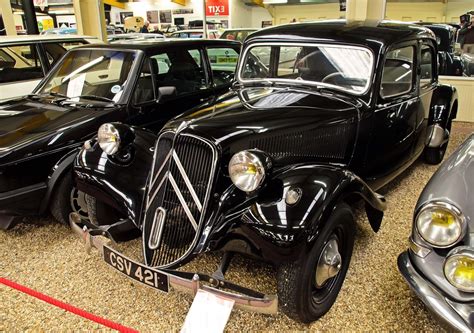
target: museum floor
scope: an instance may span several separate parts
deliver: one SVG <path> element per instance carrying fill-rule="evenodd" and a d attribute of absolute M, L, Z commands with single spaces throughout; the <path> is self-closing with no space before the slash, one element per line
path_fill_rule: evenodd
<path fill-rule="evenodd" d="M 66 227 L 53 222 L 51 218 L 33 219 L 8 231 L 0 231 L 0 276 L 118 323 L 146 332 L 180 329 L 193 298 L 176 292 L 164 294 L 134 284 L 105 265 L 94 250 L 90 257 L 85 253 L 81 241 Z M 407 238 L 410 233 L 413 209 L 419 194 L 438 166 L 429 166 L 417 161 L 414 165 L 381 191 L 388 199 L 388 208 L 379 234 L 373 233 L 364 214 L 358 212 L 358 230 L 354 252 L 346 280 L 335 304 L 326 316 L 309 326 L 296 323 L 280 313 L 274 317 L 234 310 L 226 327 L 229 331 L 309 329 L 334 331 L 347 330 L 393 330 L 402 331 L 439 330 L 437 324 L 428 313 L 421 302 L 413 295 L 397 270 L 396 258 L 407 246 Z M 0 331 L 76 331 L 105 330 L 103 326 L 74 315 L 15 290 L 0 284 Z M 275 270 L 271 267 L 236 256 L 226 277 L 231 281 L 269 293 L 276 293 Z M 455 123 L 448 151 L 448 155 L 474 131 L 474 123 Z M 206 255 L 184 267 L 189 271 L 197 270 L 212 273 L 216 268 L 220 258 L 216 255 Z M 131 255 L 139 256 L 141 243 L 137 240 L 121 245 L 121 249 Z"/>

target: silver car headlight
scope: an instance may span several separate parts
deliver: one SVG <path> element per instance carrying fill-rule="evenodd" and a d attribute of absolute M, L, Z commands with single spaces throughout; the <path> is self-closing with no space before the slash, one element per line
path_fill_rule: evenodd
<path fill-rule="evenodd" d="M 446 278 L 453 286 L 462 291 L 467 292 L 474 292 L 474 249 L 465 246 L 461 246 L 451 251 L 448 255 L 444 264 L 444 273 Z"/>
<path fill-rule="evenodd" d="M 466 225 L 465 219 L 459 209 L 449 203 L 441 202 L 434 202 L 424 205 L 417 215 L 415 221 L 415 227 L 421 237 L 427 242 L 435 247 L 442 248 L 450 247 L 456 243 L 462 238 Z"/>
<path fill-rule="evenodd" d="M 98 131 L 98 141 L 99 145 L 104 152 L 108 155 L 112 155 L 116 153 L 119 149 L 121 141 L 120 135 L 118 130 L 113 124 L 109 123 L 104 123 L 106 124 L 101 125 Z"/>
<path fill-rule="evenodd" d="M 235 186 L 241 190 L 247 192 L 251 192 L 257 189 L 262 183 L 265 177 L 265 167 L 264 162 L 258 155 L 253 152 L 245 150 L 234 154 L 229 163 L 228 171 L 231 179 Z"/>

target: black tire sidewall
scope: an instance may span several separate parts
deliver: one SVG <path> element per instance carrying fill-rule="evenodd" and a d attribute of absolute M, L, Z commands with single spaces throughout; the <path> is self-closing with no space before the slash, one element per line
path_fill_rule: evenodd
<path fill-rule="evenodd" d="M 50 211 L 54 218 L 59 222 L 68 226 L 69 222 L 69 215 L 72 211 L 71 202 L 71 193 L 74 187 L 72 172 L 73 171 L 69 170 L 62 175 L 54 189 L 50 204 Z"/>
<path fill-rule="evenodd" d="M 348 205 L 341 204 L 336 207 L 315 241 L 309 253 L 305 258 L 301 259 L 301 272 L 298 283 L 300 287 L 298 292 L 300 300 L 297 311 L 304 322 L 312 322 L 324 315 L 333 305 L 338 295 L 344 281 L 351 259 L 355 236 L 355 226 L 352 211 Z M 320 256 L 325 244 L 335 230 L 340 228 L 343 233 L 343 239 L 339 240 L 339 249 L 342 259 L 342 266 L 332 285 L 330 293 L 326 297 L 323 302 L 316 304 L 313 300 L 313 290 L 316 267 Z"/>

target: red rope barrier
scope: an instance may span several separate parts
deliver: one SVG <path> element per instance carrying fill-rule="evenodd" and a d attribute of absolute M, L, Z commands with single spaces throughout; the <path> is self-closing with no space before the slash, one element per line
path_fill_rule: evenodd
<path fill-rule="evenodd" d="M 17 290 L 39 299 L 43 301 L 70 312 L 87 319 L 98 323 L 102 325 L 116 330 L 120 332 L 129 333 L 138 333 L 138 331 L 134 329 L 127 327 L 98 316 L 66 303 L 60 301 L 29 288 L 11 281 L 4 278 L 0 277 L 0 283 Z"/>

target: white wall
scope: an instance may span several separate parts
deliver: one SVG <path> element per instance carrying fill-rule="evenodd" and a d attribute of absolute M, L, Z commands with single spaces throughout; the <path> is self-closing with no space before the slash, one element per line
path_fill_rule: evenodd
<path fill-rule="evenodd" d="M 248 6 L 241 0 L 229 0 L 230 8 L 230 21 L 229 23 L 231 28 L 238 28 L 251 27 L 252 21 L 252 7 Z"/>
<path fill-rule="evenodd" d="M 261 28 L 262 26 L 262 21 L 273 21 L 273 17 L 272 16 L 266 8 L 258 7 L 252 7 L 251 16 L 251 23 L 249 27 L 256 28 Z"/>

